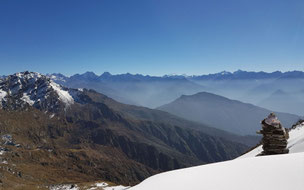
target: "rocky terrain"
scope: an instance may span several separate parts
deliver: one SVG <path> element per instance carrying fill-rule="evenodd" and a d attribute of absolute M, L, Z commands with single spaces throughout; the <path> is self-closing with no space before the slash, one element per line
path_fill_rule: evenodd
<path fill-rule="evenodd" d="M 0 184 L 2 188 L 25 189 L 45 188 L 55 184 L 79 183 L 102 180 L 125 185 L 133 185 L 154 174 L 164 171 L 235 158 L 249 147 L 239 142 L 243 139 L 238 136 L 180 119 L 169 114 L 163 115 L 169 119 L 161 118 L 164 112 L 121 104 L 103 95 L 91 90 L 65 88 L 55 83 L 49 78 L 38 73 L 22 72 L 3 78 L 0 83 L 0 133 L 1 137 L 0 154 Z"/>

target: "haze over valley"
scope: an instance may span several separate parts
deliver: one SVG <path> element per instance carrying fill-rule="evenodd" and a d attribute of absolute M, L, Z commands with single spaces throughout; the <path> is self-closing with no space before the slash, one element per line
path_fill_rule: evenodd
<path fill-rule="evenodd" d="M 304 190 L 304 185 L 304 52 L 304 1 L 225 0 L 13 0 L 2 0 L 0 6 L 0 190 L 225 190 Z"/>

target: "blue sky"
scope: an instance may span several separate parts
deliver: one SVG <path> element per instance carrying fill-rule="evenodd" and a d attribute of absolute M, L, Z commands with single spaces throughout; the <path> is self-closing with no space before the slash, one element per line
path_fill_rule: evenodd
<path fill-rule="evenodd" d="M 202 74 L 218 72 L 223 70 L 234 71 L 238 69 L 254 71 L 297 70 L 303 70 L 304 62 L 304 1 L 298 0 L 211 0 L 81 0 L 0 0 L 0 58 L 1 74 L 8 74 L 21 71 L 28 70 L 44 73 L 60 72 L 67 75 L 89 71 L 93 71 L 98 74 L 108 71 L 115 74 L 128 72 L 155 75 L 174 74 Z"/>

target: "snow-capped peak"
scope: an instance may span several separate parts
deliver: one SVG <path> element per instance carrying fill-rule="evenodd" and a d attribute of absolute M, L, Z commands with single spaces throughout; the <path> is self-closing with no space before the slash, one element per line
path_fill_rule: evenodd
<path fill-rule="evenodd" d="M 33 106 L 37 108 L 51 108 L 58 107 L 61 102 L 67 107 L 74 103 L 74 99 L 71 95 L 68 88 L 63 87 L 53 81 L 48 77 L 39 73 L 26 71 L 13 74 L 6 77 L 0 82 L 0 107 L 12 107 L 14 108 L 19 107 L 23 107 L 27 105 Z"/>
<path fill-rule="evenodd" d="M 218 74 L 223 75 L 228 75 L 233 73 L 227 71 L 223 71 Z"/>
<path fill-rule="evenodd" d="M 57 83 L 61 83 L 59 84 L 66 82 L 66 80 L 69 78 L 64 75 L 59 73 L 55 73 L 53 74 L 47 74 L 46 76 L 50 78 L 52 78 L 50 79 Z"/>

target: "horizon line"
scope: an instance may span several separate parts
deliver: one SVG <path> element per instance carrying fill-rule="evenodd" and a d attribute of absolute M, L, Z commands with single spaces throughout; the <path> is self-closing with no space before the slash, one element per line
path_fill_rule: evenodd
<path fill-rule="evenodd" d="M 229 71 L 223 70 L 223 71 L 205 74 L 200 74 L 196 75 L 196 74 L 191 75 L 187 74 L 179 74 L 175 73 L 160 75 L 156 75 L 144 74 L 127 72 L 123 73 L 118 73 L 112 74 L 112 73 L 108 71 L 104 71 L 103 73 L 99 74 L 97 74 L 93 71 L 88 71 L 81 73 L 76 73 L 71 75 L 67 75 L 59 72 L 47 73 L 39 72 L 35 71 L 31 71 L 27 70 L 19 72 L 16 72 L 12 74 L 5 75 L 1 74 L 0 76 L 6 76 L 13 75 L 17 73 L 20 73 L 28 71 L 29 72 L 34 72 L 39 73 L 44 75 L 48 75 L 59 74 L 63 75 L 66 77 L 71 77 L 77 75 L 83 75 L 87 73 L 91 73 L 99 77 L 106 73 L 110 74 L 111 76 L 124 75 L 130 74 L 131 75 L 139 75 L 147 77 L 172 77 L 177 76 L 190 77 L 201 76 L 205 76 L 224 73 L 229 74 L 234 74 L 238 72 L 258 73 L 263 73 L 270 74 L 278 72 L 284 74 L 284 73 L 295 72 L 304 72 L 304 70 L 294 70 L 282 71 L 278 70 L 270 72 L 264 71 L 252 71 L 237 69 L 239 70 L 233 71 Z"/>

